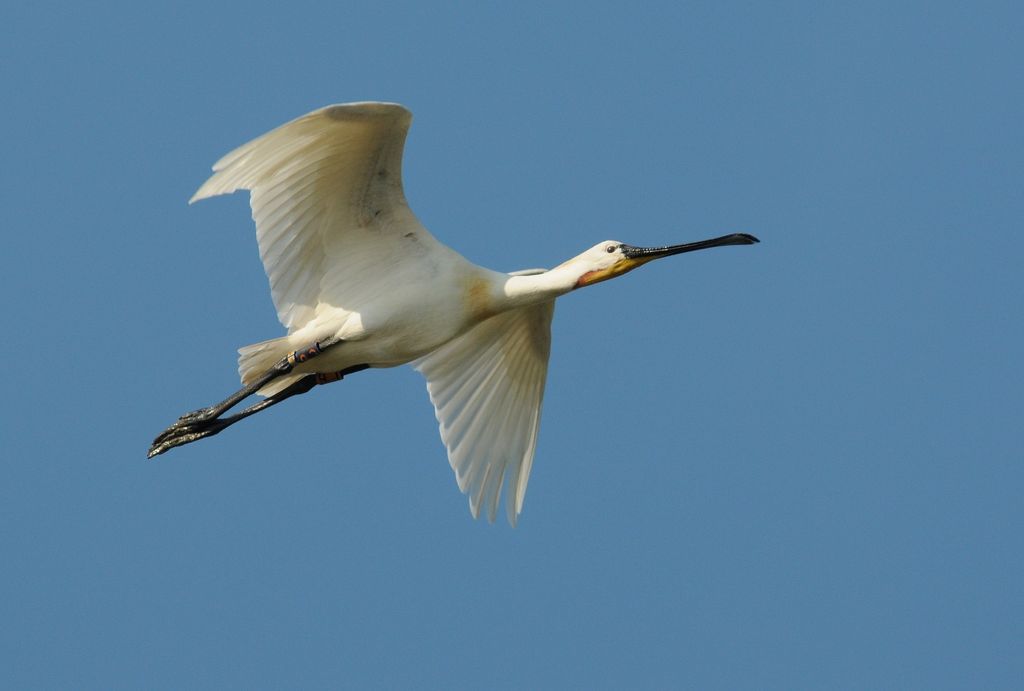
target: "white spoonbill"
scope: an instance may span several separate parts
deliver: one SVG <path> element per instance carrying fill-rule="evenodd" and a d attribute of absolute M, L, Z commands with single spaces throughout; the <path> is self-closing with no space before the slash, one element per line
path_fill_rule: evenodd
<path fill-rule="evenodd" d="M 425 376 L 450 462 L 475 518 L 483 511 L 494 521 L 504 486 L 507 517 L 514 526 L 521 511 L 536 444 L 550 348 L 550 327 L 556 298 L 575 289 L 613 278 L 657 258 L 713 247 L 757 243 L 756 237 L 741 233 L 675 246 L 640 248 L 609 239 L 552 269 L 501 273 L 477 266 L 435 239 L 410 211 L 403 192 L 401 173 L 403 148 L 412 114 L 399 104 L 367 102 L 328 106 L 298 118 L 236 149 L 214 164 L 212 175 L 190 201 L 249 189 L 260 254 L 269 279 L 275 309 L 288 335 L 239 349 L 239 371 L 244 387 L 218 404 L 182 416 L 154 440 L 148 456 L 213 435 L 244 418 L 293 396 L 357 371 L 410 363 Z M 264 399 L 233 415 L 224 414 L 253 393 Z"/>

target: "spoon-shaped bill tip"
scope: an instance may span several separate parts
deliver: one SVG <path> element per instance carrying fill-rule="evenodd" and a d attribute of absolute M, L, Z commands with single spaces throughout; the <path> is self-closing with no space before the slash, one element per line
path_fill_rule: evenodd
<path fill-rule="evenodd" d="M 728 244 L 756 244 L 760 242 L 758 238 L 748 233 L 736 233 L 729 236 L 724 236 L 728 238 L 735 238 L 736 241 Z"/>

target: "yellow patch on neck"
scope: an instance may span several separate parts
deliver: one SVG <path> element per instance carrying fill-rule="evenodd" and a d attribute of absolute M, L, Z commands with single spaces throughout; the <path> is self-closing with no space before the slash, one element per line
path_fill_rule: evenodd
<path fill-rule="evenodd" d="M 655 258 L 653 257 L 629 258 L 624 257 L 620 260 L 611 266 L 606 268 L 587 272 L 580 276 L 575 285 L 576 288 L 590 285 L 610 279 L 630 271 Z"/>

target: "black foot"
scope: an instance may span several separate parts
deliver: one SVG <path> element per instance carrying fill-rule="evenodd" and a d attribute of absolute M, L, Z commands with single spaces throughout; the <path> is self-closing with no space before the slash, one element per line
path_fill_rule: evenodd
<path fill-rule="evenodd" d="M 295 395 L 306 393 L 319 383 L 319 376 L 305 376 L 274 395 L 250 406 L 239 413 L 226 417 L 218 417 L 223 411 L 224 403 L 184 415 L 155 438 L 147 454 L 148 458 L 152 458 L 178 446 L 190 443 L 216 434 L 233 424 Z M 343 373 L 337 373 L 337 379 L 342 378 Z"/>
<path fill-rule="evenodd" d="M 188 416 L 183 416 L 179 420 L 155 438 L 147 454 L 147 458 L 152 458 L 178 446 L 190 443 L 217 434 L 237 420 L 229 419 L 200 419 L 194 422 L 184 422 Z"/>
<path fill-rule="evenodd" d="M 193 427 L 213 420 L 217 415 L 216 407 L 212 407 L 203 408 L 180 416 L 177 421 L 173 423 L 155 438 L 153 442 L 154 447 L 169 438 L 191 431 Z"/>

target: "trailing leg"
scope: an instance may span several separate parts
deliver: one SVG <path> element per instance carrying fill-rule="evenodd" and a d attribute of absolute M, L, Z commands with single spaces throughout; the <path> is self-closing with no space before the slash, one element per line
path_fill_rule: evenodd
<path fill-rule="evenodd" d="M 291 352 L 276 363 L 259 377 L 217 404 L 182 415 L 178 420 L 169 427 L 167 432 L 178 426 L 185 426 L 219 417 L 239 403 L 275 379 L 291 373 L 295 366 L 308 361 L 318 356 L 331 347 L 341 343 L 340 339 L 315 343 L 304 349 Z"/>
<path fill-rule="evenodd" d="M 367 369 L 369 365 L 361 364 L 337 372 L 309 374 L 281 391 L 231 416 L 222 418 L 210 418 L 188 423 L 177 422 L 159 435 L 154 441 L 147 455 L 150 459 L 175 447 L 190 443 L 216 434 L 239 421 L 279 403 L 293 396 L 306 393 L 316 386 L 339 381 L 349 374 Z"/>
<path fill-rule="evenodd" d="M 302 378 L 261 402 L 250 407 L 238 415 L 220 420 L 221 416 L 246 398 L 277 378 L 290 374 L 296 365 L 306 362 L 318 356 L 331 347 L 341 343 L 340 338 L 335 340 L 316 342 L 307 348 L 289 353 L 256 379 L 219 403 L 184 415 L 156 437 L 150 449 L 149 458 L 176 446 L 215 434 L 237 421 L 299 393 L 304 393 L 319 383 L 329 383 L 317 379 L 330 376 L 313 374 Z M 337 378 L 328 381 L 336 381 L 348 373 L 365 369 L 363 364 L 337 373 Z"/>
<path fill-rule="evenodd" d="M 180 420 L 162 433 L 155 439 L 148 452 L 147 457 L 152 458 L 173 448 L 215 435 L 237 422 L 274 405 L 293 396 L 306 393 L 318 384 L 316 375 L 308 375 L 297 381 L 278 393 L 246 408 L 239 413 L 226 417 L 215 417 L 182 424 Z"/>

